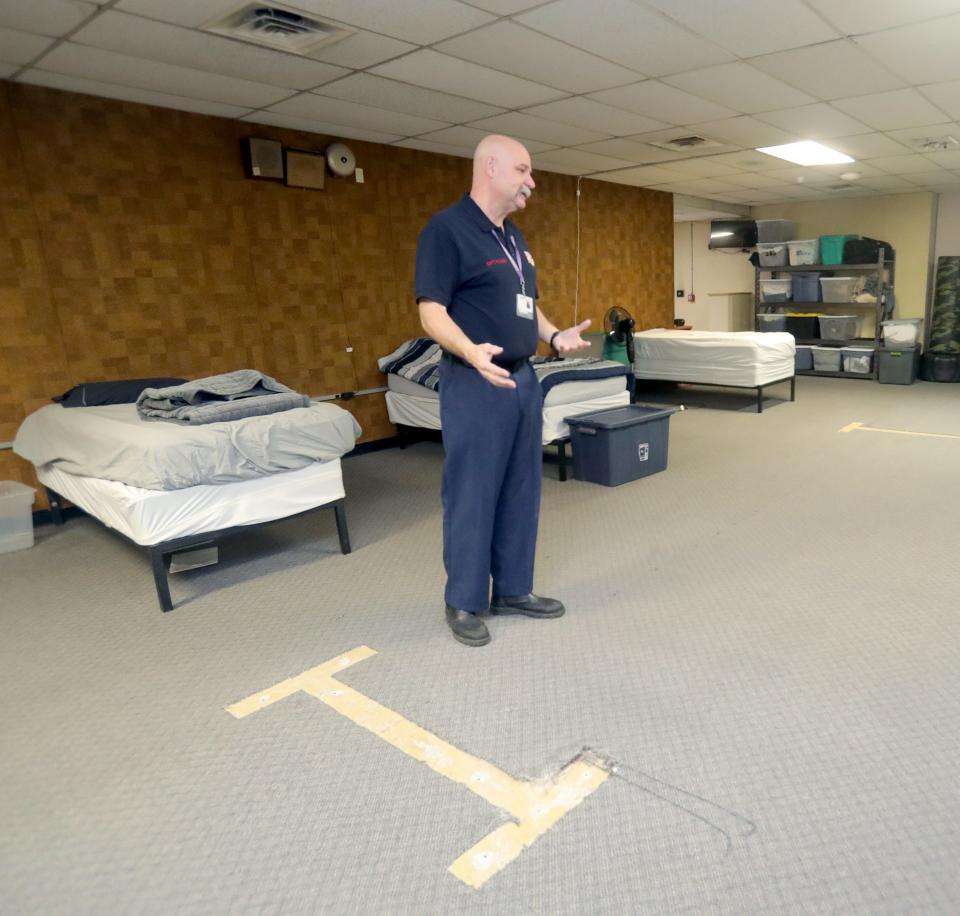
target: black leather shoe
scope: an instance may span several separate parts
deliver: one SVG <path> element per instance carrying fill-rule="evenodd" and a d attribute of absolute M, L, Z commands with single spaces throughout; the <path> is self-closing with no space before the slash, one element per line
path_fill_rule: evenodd
<path fill-rule="evenodd" d="M 538 618 L 553 618 L 561 616 L 565 613 L 565 607 L 559 600 L 539 596 L 532 594 L 517 596 L 493 596 L 490 608 L 491 615 L 514 615 L 518 614 Z"/>
<path fill-rule="evenodd" d="M 478 647 L 488 644 L 491 638 L 485 623 L 475 614 L 446 605 L 446 620 L 452 631 L 455 639 L 465 645 Z"/>

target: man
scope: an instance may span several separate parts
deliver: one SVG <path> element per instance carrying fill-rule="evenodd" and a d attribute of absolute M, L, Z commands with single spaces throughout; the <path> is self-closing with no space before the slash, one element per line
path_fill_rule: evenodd
<path fill-rule="evenodd" d="M 590 320 L 560 332 L 535 304 L 538 295 L 534 260 L 523 237 L 506 215 L 525 207 L 535 185 L 528 151 L 517 141 L 496 134 L 483 139 L 474 151 L 472 189 L 460 202 L 432 217 L 419 237 L 416 266 L 416 294 L 423 328 L 443 349 L 440 380 L 440 406 L 445 456 L 442 490 L 444 546 L 446 618 L 456 640 L 470 646 L 485 646 L 491 639 L 479 612 L 549 618 L 565 613 L 561 602 L 532 594 L 541 479 L 542 394 L 529 360 L 541 339 L 564 355 L 590 346 L 581 336 Z"/>

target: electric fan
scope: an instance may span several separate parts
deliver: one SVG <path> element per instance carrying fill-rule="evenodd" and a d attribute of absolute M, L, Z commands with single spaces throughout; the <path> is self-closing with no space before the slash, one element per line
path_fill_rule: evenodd
<path fill-rule="evenodd" d="M 634 339 L 633 335 L 635 324 L 633 317 L 624 308 L 615 306 L 609 309 L 604 318 L 604 337 L 602 353 L 604 359 L 616 361 L 632 367 L 634 360 Z"/>

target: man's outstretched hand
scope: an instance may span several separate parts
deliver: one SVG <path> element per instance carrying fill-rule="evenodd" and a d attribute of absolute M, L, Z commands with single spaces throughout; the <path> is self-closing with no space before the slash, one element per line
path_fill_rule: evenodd
<path fill-rule="evenodd" d="M 511 377 L 509 371 L 493 363 L 492 359 L 503 352 L 503 348 L 489 343 L 476 344 L 473 350 L 473 355 L 470 361 L 474 368 L 489 382 L 497 387 L 516 388 L 516 383 Z"/>
<path fill-rule="evenodd" d="M 586 319 L 578 325 L 565 329 L 556 335 L 553 342 L 554 348 L 561 356 L 588 348 L 591 344 L 582 338 L 581 333 L 591 325 L 591 319 Z"/>

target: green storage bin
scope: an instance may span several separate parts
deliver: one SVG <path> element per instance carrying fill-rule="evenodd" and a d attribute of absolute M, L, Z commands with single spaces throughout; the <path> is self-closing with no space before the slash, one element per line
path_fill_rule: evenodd
<path fill-rule="evenodd" d="M 823 235 L 819 237 L 820 245 L 820 256 L 822 264 L 842 264 L 844 246 L 847 240 L 858 238 L 858 236 L 852 235 Z"/>

